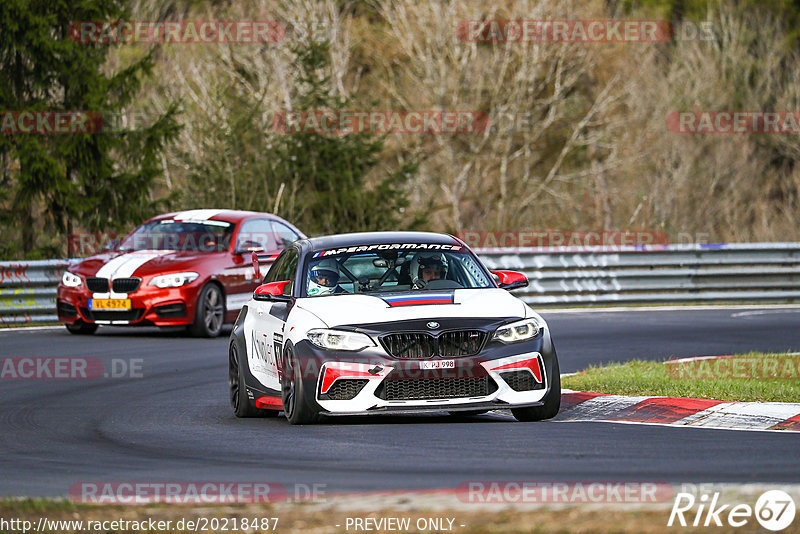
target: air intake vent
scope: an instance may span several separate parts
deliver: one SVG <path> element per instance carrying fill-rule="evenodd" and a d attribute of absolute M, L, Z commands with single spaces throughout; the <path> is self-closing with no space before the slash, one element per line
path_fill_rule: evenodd
<path fill-rule="evenodd" d="M 488 377 L 481 378 L 413 378 L 395 379 L 387 378 L 381 384 L 375 394 L 380 398 L 390 401 L 399 400 L 417 400 L 462 398 L 483 397 L 489 395 L 498 389 L 496 383 Z"/>
<path fill-rule="evenodd" d="M 523 391 L 527 391 L 544 388 L 544 384 L 537 382 L 531 372 L 524 370 L 503 372 L 500 376 L 512 389 L 519 392 Z"/>

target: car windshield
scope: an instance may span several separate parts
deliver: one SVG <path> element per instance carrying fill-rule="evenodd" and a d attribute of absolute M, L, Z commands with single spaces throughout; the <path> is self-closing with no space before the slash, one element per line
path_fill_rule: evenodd
<path fill-rule="evenodd" d="M 120 245 L 119 251 L 160 250 L 190 251 L 199 252 L 221 252 L 229 248 L 234 227 L 233 223 L 222 221 L 189 221 L 159 220 L 145 223 L 132 232 Z"/>
<path fill-rule="evenodd" d="M 333 250 L 312 252 L 307 262 L 303 281 L 304 295 L 309 297 L 338 294 L 396 292 L 495 287 L 474 256 L 464 247 L 433 244 L 400 244 L 394 245 L 369 245 Z"/>

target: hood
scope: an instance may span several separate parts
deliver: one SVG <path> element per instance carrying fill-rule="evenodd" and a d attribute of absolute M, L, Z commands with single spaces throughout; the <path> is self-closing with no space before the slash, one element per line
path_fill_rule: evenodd
<path fill-rule="evenodd" d="M 443 303 L 397 305 L 397 298 L 405 299 L 425 296 L 427 292 L 375 296 L 363 294 L 336 295 L 298 299 L 297 306 L 314 314 L 330 327 L 335 326 L 420 319 L 453 318 L 457 317 L 472 318 L 525 317 L 527 305 L 504 289 L 492 288 L 490 289 L 464 289 L 430 292 L 436 295 L 447 295 L 453 298 L 435 298 L 430 300 Z"/>
<path fill-rule="evenodd" d="M 215 253 L 208 253 L 188 252 L 165 250 L 141 250 L 143 251 L 119 252 L 109 252 L 90 257 L 70 267 L 70 271 L 87 277 L 99 276 L 97 277 L 118 278 L 136 276 L 143 277 L 168 272 L 191 270 L 196 267 L 198 262 L 208 258 Z"/>

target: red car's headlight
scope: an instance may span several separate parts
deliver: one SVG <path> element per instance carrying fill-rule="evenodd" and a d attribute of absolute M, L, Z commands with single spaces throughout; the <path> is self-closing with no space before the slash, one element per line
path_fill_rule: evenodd
<path fill-rule="evenodd" d="M 152 278 L 148 284 L 148 285 L 160 288 L 179 287 L 190 283 L 198 278 L 199 274 L 195 272 L 183 272 L 179 273 L 175 273 L 157 276 Z"/>
<path fill-rule="evenodd" d="M 62 284 L 66 287 L 78 287 L 82 285 L 82 280 L 79 276 L 67 271 L 65 271 L 62 276 L 62 281 L 61 279 Z"/>

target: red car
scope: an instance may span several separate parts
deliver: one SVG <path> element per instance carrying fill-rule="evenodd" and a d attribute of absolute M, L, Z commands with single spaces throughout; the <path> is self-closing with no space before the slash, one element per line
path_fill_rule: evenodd
<path fill-rule="evenodd" d="M 157 216 L 143 223 L 110 251 L 87 258 L 70 266 L 63 276 L 57 292 L 57 311 L 59 319 L 72 334 L 93 334 L 99 325 L 154 325 L 162 327 L 186 326 L 193 335 L 207 337 L 219 336 L 223 324 L 234 322 L 243 304 L 249 299 L 269 266 L 262 268 L 258 265 L 271 263 L 286 245 L 306 236 L 287 221 L 271 214 L 228 210 L 199 209 Z"/>

